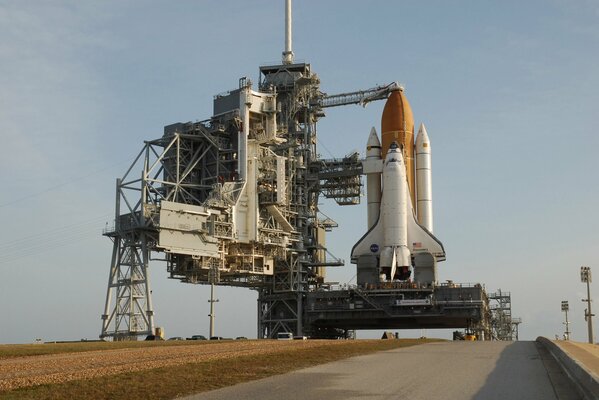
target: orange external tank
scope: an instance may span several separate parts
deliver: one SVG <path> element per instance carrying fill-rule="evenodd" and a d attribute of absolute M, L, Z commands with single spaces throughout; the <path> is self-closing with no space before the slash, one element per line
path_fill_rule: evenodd
<path fill-rule="evenodd" d="M 411 108 L 402 89 L 391 92 L 386 102 L 384 107 L 381 124 L 382 152 L 382 158 L 385 159 L 386 154 L 393 142 L 397 142 L 402 151 L 406 168 L 406 175 L 410 191 L 412 203 L 414 207 L 416 206 L 415 189 L 414 156 L 414 121 Z"/>

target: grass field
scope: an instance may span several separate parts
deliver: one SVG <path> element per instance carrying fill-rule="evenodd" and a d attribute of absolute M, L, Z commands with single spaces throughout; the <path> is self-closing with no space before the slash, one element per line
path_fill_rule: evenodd
<path fill-rule="evenodd" d="M 147 370 L 53 384 L 28 387 L 0 393 L 0 399 L 129 399 L 172 399 L 176 397 L 219 388 L 337 360 L 358 355 L 427 343 L 435 340 L 402 339 L 404 340 L 361 340 L 338 342 L 333 343 L 324 341 L 316 346 L 302 349 L 288 348 L 277 353 L 234 356 L 226 359 L 191 363 Z M 41 354 L 54 354 L 95 350 L 126 348 L 148 346 L 179 346 L 190 342 L 134 343 L 101 343 L 59 344 L 51 345 L 47 352 Z M 30 350 L 26 347 L 9 346 L 0 349 L 0 357 L 15 357 L 30 354 L 39 354 L 40 350 Z M 46 345 L 29 345 L 35 347 L 42 347 Z M 213 344 L 204 342 L 204 346 Z M 14 347 L 10 352 L 7 347 Z"/>
<path fill-rule="evenodd" d="M 131 348 L 140 348 L 164 346 L 178 346 L 194 344 L 207 344 L 216 342 L 202 341 L 122 341 L 120 342 L 81 342 L 59 343 L 0 345 L 0 360 L 17 357 L 58 354 L 63 353 L 71 353 L 101 350 L 111 350 Z"/>

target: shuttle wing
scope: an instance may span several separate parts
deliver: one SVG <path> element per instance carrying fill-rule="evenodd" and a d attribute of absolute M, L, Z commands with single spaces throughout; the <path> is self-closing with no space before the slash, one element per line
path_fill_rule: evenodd
<path fill-rule="evenodd" d="M 353 246 L 351 254 L 351 262 L 356 263 L 359 256 L 367 254 L 372 255 L 379 255 L 383 245 L 383 225 L 379 216 L 379 218 L 373 227 L 364 234 L 357 243 Z"/>
<path fill-rule="evenodd" d="M 438 261 L 444 261 L 446 257 L 443 245 L 435 236 L 417 222 L 412 206 L 411 201 L 408 195 L 408 205 L 412 211 L 408 215 L 407 221 L 408 237 L 408 248 L 412 254 L 420 252 L 428 252 L 435 256 Z M 379 218 L 374 226 L 366 232 L 354 246 L 351 253 L 351 262 L 355 263 L 360 255 L 372 255 L 379 256 L 383 246 L 383 227 L 382 220 Z"/>
<path fill-rule="evenodd" d="M 437 261 L 444 261 L 446 257 L 443 245 L 432 233 L 418 223 L 412 208 L 411 216 L 408 216 L 407 223 L 408 221 L 408 246 L 412 254 L 420 252 L 426 252 L 430 253 L 435 257 Z M 412 207 L 411 200 L 408 196 L 408 203 L 409 207 Z"/>

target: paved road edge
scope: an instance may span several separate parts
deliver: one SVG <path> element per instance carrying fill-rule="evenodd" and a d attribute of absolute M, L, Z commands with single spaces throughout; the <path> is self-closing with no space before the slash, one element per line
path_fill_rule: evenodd
<path fill-rule="evenodd" d="M 539 337 L 535 340 L 545 347 L 556 360 L 570 378 L 575 384 L 580 393 L 584 396 L 585 399 L 599 399 L 599 378 L 592 372 L 586 368 L 580 363 L 573 358 L 560 347 L 550 340 L 544 337 Z"/>

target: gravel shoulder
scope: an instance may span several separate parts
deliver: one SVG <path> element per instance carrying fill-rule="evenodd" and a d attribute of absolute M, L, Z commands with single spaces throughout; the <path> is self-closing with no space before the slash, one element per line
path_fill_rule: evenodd
<path fill-rule="evenodd" d="M 271 354 L 296 349 L 305 349 L 323 346 L 334 346 L 345 341 L 290 341 L 249 340 L 245 341 L 236 341 L 196 343 L 188 345 L 121 349 L 22 357 L 18 357 L 0 360 L 0 392 L 31 386 L 60 383 L 82 379 L 87 379 L 110 375 L 184 364 L 233 358 L 245 355 Z"/>

